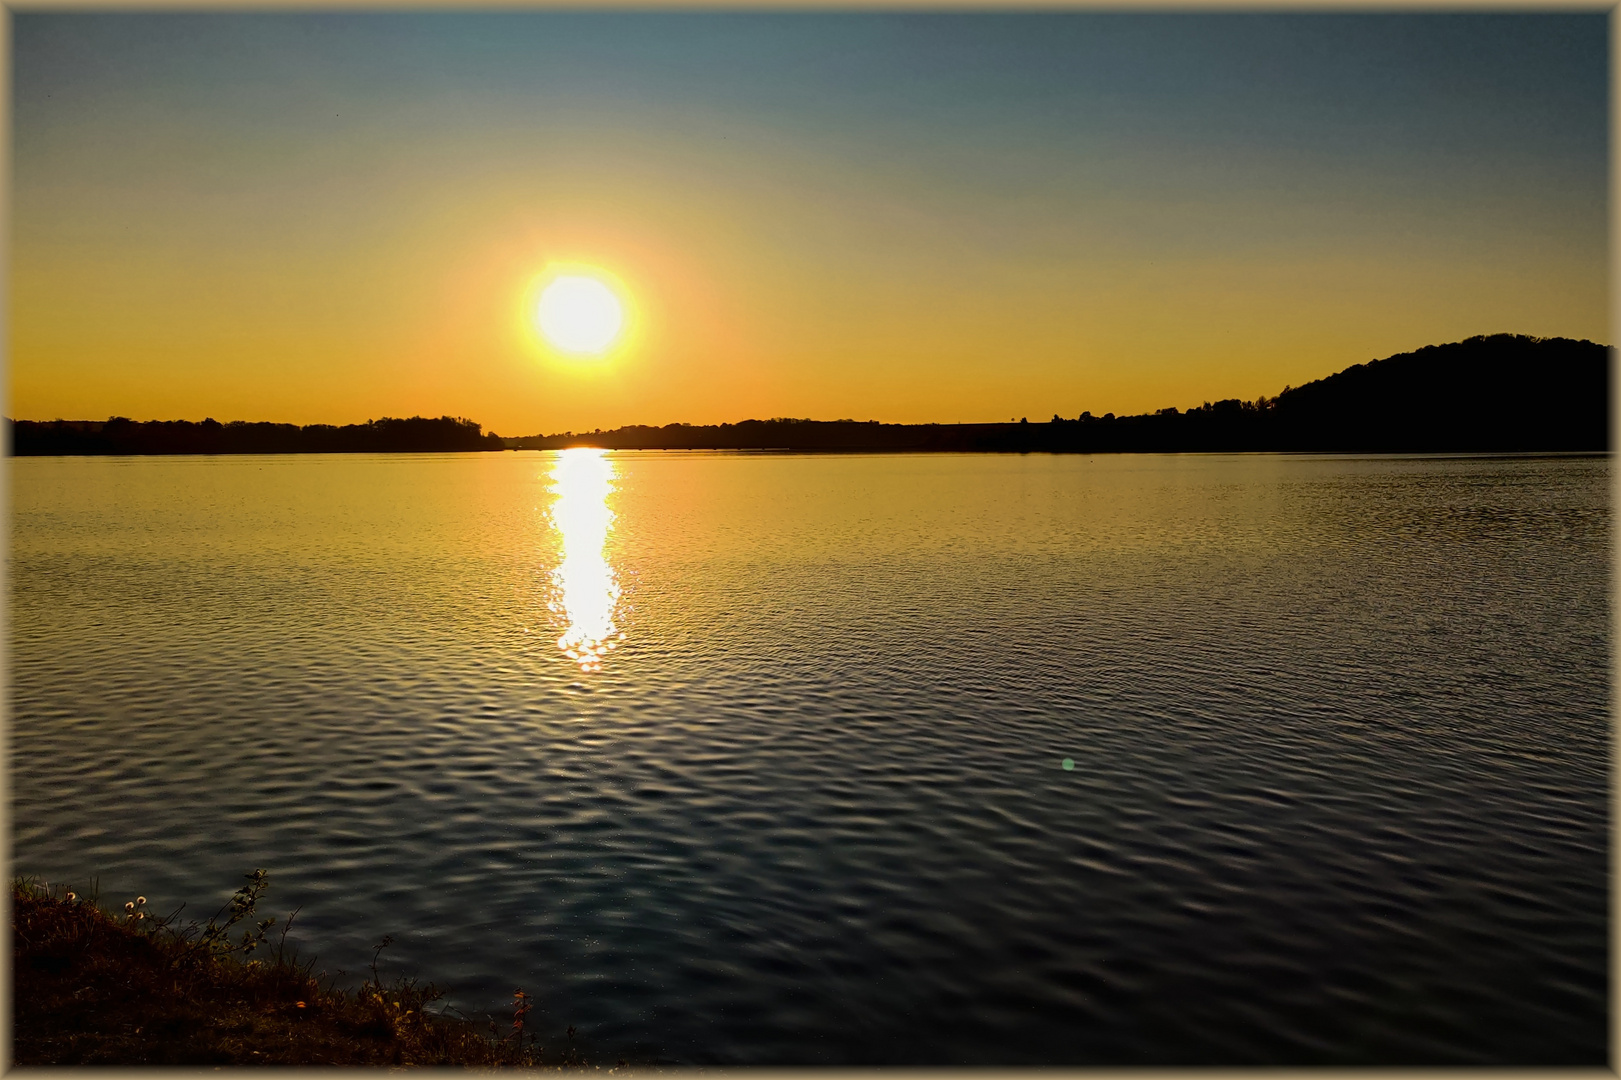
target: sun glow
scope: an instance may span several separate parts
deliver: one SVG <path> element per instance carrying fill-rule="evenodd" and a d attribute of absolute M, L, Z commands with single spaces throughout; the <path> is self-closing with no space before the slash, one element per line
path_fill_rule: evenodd
<path fill-rule="evenodd" d="M 551 609 L 566 625 L 556 645 L 585 672 L 600 671 L 604 655 L 624 638 L 614 622 L 621 591 L 616 575 L 606 556 L 605 547 L 614 516 L 606 501 L 613 490 L 614 468 L 601 449 L 573 448 L 560 451 L 552 473 L 551 491 L 557 496 L 551 508 L 551 519 L 562 540 L 562 561 L 552 574 L 555 593 Z"/>
<path fill-rule="evenodd" d="M 627 305 L 611 276 L 590 267 L 555 268 L 538 281 L 532 308 L 532 322 L 542 339 L 559 352 L 576 356 L 603 356 L 621 342 L 627 327 Z"/>

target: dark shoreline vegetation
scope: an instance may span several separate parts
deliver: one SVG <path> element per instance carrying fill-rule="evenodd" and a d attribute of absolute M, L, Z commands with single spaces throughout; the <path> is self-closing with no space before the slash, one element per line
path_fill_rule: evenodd
<path fill-rule="evenodd" d="M 285 937 L 296 911 L 274 932 L 276 918 L 256 919 L 256 907 L 270 883 L 261 869 L 207 923 L 178 923 L 179 911 L 162 918 L 147 914 L 144 896 L 125 902 L 121 912 L 102 910 L 95 897 L 16 878 L 12 886 L 12 1063 L 17 1066 L 338 1065 L 589 1068 L 567 1042 L 544 1050 L 532 1029 L 530 997 L 516 992 L 509 1020 L 480 1022 L 430 1009 L 444 994 L 436 987 L 401 975 L 389 981 L 379 976 L 377 958 L 392 940 L 386 937 L 377 945 L 369 977 L 349 991 L 286 948 Z"/>
<path fill-rule="evenodd" d="M 1331 376 L 1252 401 L 1227 399 L 1183 411 L 1173 407 L 1134 416 L 1080 414 L 1037 423 L 911 424 L 778 418 L 717 425 L 632 425 L 608 431 L 503 438 L 464 418 L 385 418 L 347 426 L 201 421 L 7 421 L 14 455 L 170 454 L 534 450 L 587 446 L 611 449 L 855 451 L 1050 452 L 1608 452 L 1609 444 L 1610 359 L 1608 347 L 1588 341 L 1500 334 L 1422 349 L 1351 367 Z"/>
<path fill-rule="evenodd" d="M 613 431 L 506 439 L 507 445 L 531 450 L 587 445 L 613 449 L 771 449 L 844 451 L 1091 452 L 1600 452 L 1608 450 L 1609 349 L 1593 342 L 1503 334 L 1432 347 L 1352 367 L 1334 375 L 1251 402 L 1231 398 L 1184 411 L 1172 408 L 1134 416 L 1054 416 L 1047 422 L 912 425 L 783 419 L 711 426 L 622 427 Z"/>
<path fill-rule="evenodd" d="M 504 441 L 472 420 L 447 417 L 384 418 L 345 426 L 233 421 L 225 424 L 210 418 L 197 423 L 182 420 L 137 422 L 125 417 L 112 417 L 105 421 L 8 421 L 11 451 L 15 456 L 318 453 L 415 452 L 457 452 L 507 449 Z"/>

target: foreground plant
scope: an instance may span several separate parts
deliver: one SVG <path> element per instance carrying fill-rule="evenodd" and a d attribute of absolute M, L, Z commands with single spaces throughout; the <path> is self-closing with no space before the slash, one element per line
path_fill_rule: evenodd
<path fill-rule="evenodd" d="M 265 945 L 274 917 L 255 921 L 256 907 L 269 887 L 268 873 L 258 869 L 213 919 L 176 927 L 179 910 L 164 918 L 147 918 L 145 896 L 134 898 L 113 914 L 72 892 L 21 879 L 13 881 L 13 1062 L 18 1065 L 177 1065 L 192 1064 L 537 1066 L 542 1062 L 522 1037 L 531 1004 L 521 990 L 515 1000 L 514 1038 L 489 1039 L 471 1022 L 427 1010 L 443 996 L 437 988 L 402 976 L 386 984 L 377 973 L 377 957 L 393 940 L 385 937 L 374 954 L 370 979 L 353 991 L 340 991 L 285 949 L 294 911 L 273 948 Z M 263 947 L 264 958 L 248 958 Z"/>

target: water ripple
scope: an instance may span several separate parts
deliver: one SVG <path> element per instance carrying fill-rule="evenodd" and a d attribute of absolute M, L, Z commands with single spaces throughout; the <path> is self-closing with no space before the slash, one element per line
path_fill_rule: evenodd
<path fill-rule="evenodd" d="M 571 609 L 559 600 L 558 458 L 535 454 L 226 459 L 14 459 L 11 602 L 13 847 L 18 870 L 211 910 L 252 866 L 271 868 L 275 907 L 304 906 L 294 938 L 329 970 L 363 971 L 378 935 L 395 935 L 384 963 L 451 985 L 453 1003 L 474 1015 L 530 988 L 547 1031 L 577 1026 L 589 1054 L 708 1064 L 1604 1064 L 1608 1029 L 1609 463 L 1604 459 L 703 455 L 612 454 L 606 517 L 586 515 L 595 562 L 578 580 L 621 589 L 580 640 L 625 635 L 584 662 L 558 649 Z"/>

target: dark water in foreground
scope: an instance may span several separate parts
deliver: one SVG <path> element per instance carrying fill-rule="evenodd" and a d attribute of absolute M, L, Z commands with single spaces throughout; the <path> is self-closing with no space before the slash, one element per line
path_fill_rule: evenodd
<path fill-rule="evenodd" d="M 14 867 L 59 882 L 99 875 L 104 902 L 142 891 L 157 909 L 211 912 L 253 866 L 271 869 L 273 913 L 304 905 L 293 938 L 328 967 L 360 972 L 382 933 L 395 936 L 381 968 L 434 978 L 464 1010 L 494 1009 L 524 986 L 550 1035 L 573 1023 L 596 1060 L 752 1063 L 1605 1063 L 1607 1053 L 1609 466 L 1605 459 L 1340 459 L 1261 456 L 799 456 L 579 454 L 13 460 L 11 610 Z"/>

